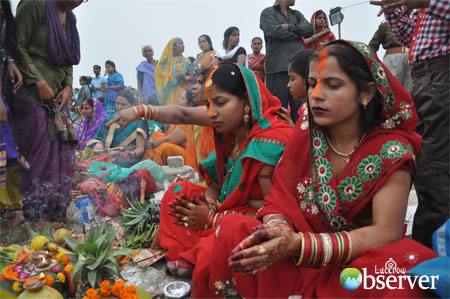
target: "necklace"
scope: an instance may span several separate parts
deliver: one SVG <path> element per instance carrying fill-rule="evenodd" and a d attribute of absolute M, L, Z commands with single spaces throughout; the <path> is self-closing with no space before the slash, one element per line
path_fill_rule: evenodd
<path fill-rule="evenodd" d="M 234 156 L 235 156 L 239 153 L 241 145 L 237 136 L 235 136 L 233 142 L 232 148 L 231 150 Z M 246 131 L 244 137 L 244 141 L 247 138 L 250 132 L 251 131 Z"/>
<path fill-rule="evenodd" d="M 331 149 L 337 154 L 344 157 L 344 160 L 347 165 L 349 161 L 351 156 L 359 145 L 363 139 L 366 135 L 366 133 L 364 133 L 360 139 L 358 141 L 354 147 L 350 152 L 346 154 L 339 151 L 335 148 L 329 139 L 328 134 L 325 134 L 327 141 Z"/>

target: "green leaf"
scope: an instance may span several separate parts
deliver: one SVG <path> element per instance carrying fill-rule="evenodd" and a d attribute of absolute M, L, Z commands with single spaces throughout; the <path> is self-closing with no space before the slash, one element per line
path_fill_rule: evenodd
<path fill-rule="evenodd" d="M 63 237 L 70 248 L 75 252 L 77 252 L 79 247 L 80 243 L 70 236 L 64 235 Z"/>
<path fill-rule="evenodd" d="M 106 238 L 106 234 L 102 234 L 102 235 L 98 237 L 95 241 L 95 245 L 99 246 L 103 243 Z"/>
<path fill-rule="evenodd" d="M 74 266 L 73 270 L 72 271 L 73 275 L 77 275 L 80 270 L 84 266 L 86 262 L 81 260 L 79 260 Z"/>
<path fill-rule="evenodd" d="M 96 288 L 96 283 L 97 271 L 88 271 L 87 275 L 88 279 L 89 282 L 92 288 Z"/>
<path fill-rule="evenodd" d="M 111 253 L 112 257 L 116 257 L 122 255 L 127 255 L 127 256 L 131 254 L 133 251 L 133 250 L 126 248 L 122 249 L 119 250 L 115 251 L 114 251 Z"/>
<path fill-rule="evenodd" d="M 118 265 L 115 265 L 111 262 L 108 263 L 103 265 L 102 268 L 110 269 L 109 270 L 113 273 L 117 275 L 119 275 Z"/>
<path fill-rule="evenodd" d="M 100 257 L 98 257 L 96 261 L 92 264 L 88 266 L 87 267 L 88 270 L 92 270 L 91 271 L 96 269 L 105 259 L 105 258 L 108 253 L 106 250 Z"/>
<path fill-rule="evenodd" d="M 72 263 L 76 263 L 78 260 L 78 255 L 74 254 L 66 254 L 64 255 L 72 261 Z"/>
<path fill-rule="evenodd" d="M 123 224 L 128 226 L 130 225 L 134 225 L 138 223 L 144 219 L 140 216 L 137 217 L 129 222 Z"/>

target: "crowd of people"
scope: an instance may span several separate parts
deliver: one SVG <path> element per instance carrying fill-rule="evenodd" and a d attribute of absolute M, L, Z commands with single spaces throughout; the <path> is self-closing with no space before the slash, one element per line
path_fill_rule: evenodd
<path fill-rule="evenodd" d="M 108 77 L 101 76 L 102 65 L 93 65 L 94 77 L 80 76 L 78 92 L 72 92 L 72 69 L 80 60 L 80 42 L 73 11 L 83 0 L 21 0 L 14 19 L 8 0 L 1 0 L 2 50 L 6 54 L 2 62 L 2 100 L 0 104 L 0 206 L 10 218 L 10 224 L 22 222 L 64 222 L 70 200 L 76 152 L 110 153 L 109 158 L 120 167 L 129 168 L 146 158 L 164 166 L 169 156 L 183 156 L 185 163 L 201 174 L 203 185 L 184 181 L 173 183 L 162 198 L 158 241 L 165 250 L 168 270 L 173 275 L 192 276 L 194 297 L 287 297 L 294 294 L 310 297 L 425 296 L 425 291 L 419 288 L 357 290 L 350 292 L 336 283 L 343 268 L 368 268 L 368 275 L 392 258 L 400 268 L 408 269 L 437 255 L 431 249 L 431 233 L 449 219 L 449 68 L 450 4 L 448 0 L 397 1 L 393 0 L 370 1 L 379 6 L 385 18 L 369 44 L 336 39 L 330 30 L 325 12 L 317 9 L 309 23 L 301 12 L 292 8 L 296 0 L 279 0 L 261 12 L 260 26 L 265 36 L 251 39 L 251 55 L 240 44 L 240 29 L 233 26 L 225 30 L 222 45 L 214 49 L 212 39 L 204 33 L 198 39 L 200 53 L 194 58 L 185 57 L 183 38 L 171 38 L 157 61 L 151 44 L 142 47 L 143 61 L 136 67 L 137 89 L 126 87 L 124 78 L 110 59 L 103 63 Z M 419 203 L 413 226 L 413 240 L 404 237 L 404 220 L 412 183 L 417 191 Z M 383 64 L 375 53 L 381 44 L 387 49 Z M 267 54 L 261 54 L 264 42 Z M 405 260 L 405 248 L 411 253 Z M 408 61 L 411 71 L 404 69 Z"/>

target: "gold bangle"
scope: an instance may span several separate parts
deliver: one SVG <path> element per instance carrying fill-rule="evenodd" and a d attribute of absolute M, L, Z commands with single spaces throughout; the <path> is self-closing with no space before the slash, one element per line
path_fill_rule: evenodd
<path fill-rule="evenodd" d="M 320 235 L 321 235 L 323 241 L 324 251 L 323 249 L 324 255 L 324 257 L 322 262 L 322 266 L 324 266 L 328 265 L 332 258 L 333 248 L 331 240 L 329 235 L 325 233 L 321 233 Z"/>
<path fill-rule="evenodd" d="M 148 105 L 149 111 L 150 111 L 150 115 L 149 120 L 153 120 L 154 110 L 153 111 L 153 106 L 152 105 Z"/>
<path fill-rule="evenodd" d="M 153 116 L 152 114 L 152 120 L 156 120 L 158 113 L 158 107 L 156 106 L 154 106 L 154 111 L 155 115 Z"/>
<path fill-rule="evenodd" d="M 350 235 L 347 231 L 343 231 L 347 236 L 349 240 L 349 250 L 348 255 L 345 261 L 344 260 L 344 264 L 347 264 L 349 261 L 351 257 L 352 253 L 352 240 Z"/>
<path fill-rule="evenodd" d="M 140 119 L 139 118 L 139 114 L 137 108 L 137 106 L 133 106 L 134 111 L 136 115 L 136 120 Z"/>
<path fill-rule="evenodd" d="M 302 232 L 298 232 L 298 233 L 300 236 L 301 237 L 300 254 L 299 258 L 297 262 L 296 263 L 294 258 L 294 263 L 296 266 L 300 266 L 301 263 L 303 259 L 304 253 L 304 236 Z"/>
<path fill-rule="evenodd" d="M 336 263 L 340 263 L 341 262 L 343 258 L 344 248 L 344 242 L 342 234 L 339 232 L 337 232 L 336 235 L 338 243 L 338 257 L 336 261 Z"/>

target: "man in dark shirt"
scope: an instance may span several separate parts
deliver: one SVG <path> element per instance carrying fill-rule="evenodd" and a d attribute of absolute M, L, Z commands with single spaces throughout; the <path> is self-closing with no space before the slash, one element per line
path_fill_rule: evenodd
<path fill-rule="evenodd" d="M 266 85 L 271 93 L 279 98 L 283 107 L 291 106 L 291 117 L 295 123 L 298 118 L 298 113 L 299 103 L 295 103 L 287 88 L 287 84 L 289 80 L 288 71 L 289 59 L 296 52 L 304 49 L 303 38 L 311 37 L 314 33 L 313 25 L 309 24 L 301 12 L 288 7 L 295 5 L 295 0 L 277 0 L 274 5 L 263 10 L 260 19 L 260 27 L 264 32 L 264 36 L 266 44 Z"/>

